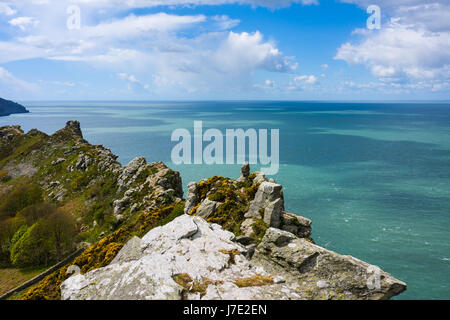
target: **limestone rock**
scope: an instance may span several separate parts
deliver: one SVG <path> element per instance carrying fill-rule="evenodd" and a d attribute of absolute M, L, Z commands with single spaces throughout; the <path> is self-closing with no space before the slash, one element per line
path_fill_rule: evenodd
<path fill-rule="evenodd" d="M 311 227 L 312 221 L 304 217 L 291 213 L 287 212 L 283 212 L 281 218 L 281 229 L 292 233 L 297 236 L 301 238 L 307 238 L 311 237 L 312 229 Z"/>
<path fill-rule="evenodd" d="M 192 209 L 197 205 L 199 200 L 198 197 L 197 184 L 194 182 L 192 182 L 188 184 L 188 195 L 186 200 L 184 212 L 185 214 L 189 214 Z"/>
<path fill-rule="evenodd" d="M 197 210 L 196 215 L 197 213 L 197 216 L 204 218 L 202 219 L 206 219 L 209 217 L 213 214 L 214 214 L 218 207 L 221 203 L 214 201 L 212 201 L 207 198 L 206 198 Z"/>
<path fill-rule="evenodd" d="M 66 129 L 67 129 L 73 132 L 74 135 L 80 138 L 83 138 L 82 131 L 81 132 L 80 122 L 78 121 L 68 121 L 66 124 Z"/>
<path fill-rule="evenodd" d="M 283 275 L 289 281 L 298 281 L 300 289 L 305 292 L 308 299 L 388 299 L 406 290 L 406 284 L 394 278 L 389 274 L 354 257 L 341 255 L 313 244 L 290 233 L 274 228 L 270 228 L 257 248 L 251 260 L 255 265 L 260 265 L 270 272 Z"/>
<path fill-rule="evenodd" d="M 246 218 L 264 219 L 266 223 L 270 226 L 275 227 L 279 227 L 281 223 L 281 216 L 284 209 L 284 201 L 282 195 L 282 186 L 278 184 L 269 182 L 263 182 L 259 187 L 254 199 L 251 203 L 249 210 L 245 215 Z"/>
<path fill-rule="evenodd" d="M 237 242 L 233 234 L 196 216 L 182 215 L 165 226 L 154 228 L 141 239 L 134 237 L 122 248 L 110 265 L 84 274 L 77 274 L 67 279 L 61 286 L 61 299 L 118 300 L 146 300 L 215 299 L 238 300 L 282 299 L 386 299 L 405 290 L 405 284 L 373 266 L 352 257 L 340 255 L 317 246 L 297 237 L 290 233 L 274 228 L 269 229 L 250 261 L 248 250 Z M 380 279 L 379 286 L 372 278 L 376 274 Z"/>

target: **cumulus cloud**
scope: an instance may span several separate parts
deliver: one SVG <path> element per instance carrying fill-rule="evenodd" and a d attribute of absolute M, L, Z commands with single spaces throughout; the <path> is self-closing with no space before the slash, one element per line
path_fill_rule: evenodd
<path fill-rule="evenodd" d="M 39 20 L 33 17 L 20 17 L 10 20 L 9 23 L 10 25 L 18 27 L 23 31 L 30 27 L 35 27 L 39 24 Z"/>
<path fill-rule="evenodd" d="M 228 36 L 216 54 L 216 58 L 219 66 L 223 72 L 236 72 L 245 71 L 251 69 L 259 68 L 275 72 L 288 72 L 297 69 L 297 64 L 292 62 L 292 58 L 286 57 L 270 42 L 264 42 L 262 34 L 258 31 L 252 33 L 243 32 L 239 33 L 229 32 Z"/>
<path fill-rule="evenodd" d="M 11 16 L 16 14 L 17 12 L 17 11 L 11 8 L 7 3 L 1 2 L 0 3 L 0 15 L 3 14 L 7 16 Z"/>
<path fill-rule="evenodd" d="M 436 89 L 440 87 L 445 88 L 444 84 L 450 76 L 450 23 L 448 18 L 450 14 L 450 5 L 442 1 L 430 1 L 402 0 L 394 2 L 385 0 L 341 0 L 342 2 L 355 3 L 363 8 L 370 4 L 378 4 L 384 12 L 384 22 L 379 30 L 358 29 L 353 32 L 354 36 L 359 37 L 359 41 L 348 42 L 341 45 L 338 49 L 335 59 L 345 61 L 351 65 L 364 65 L 368 67 L 373 75 L 384 82 L 410 83 L 412 88 L 420 82 L 417 88 L 432 87 Z M 428 81 L 426 87 L 423 81 Z"/>

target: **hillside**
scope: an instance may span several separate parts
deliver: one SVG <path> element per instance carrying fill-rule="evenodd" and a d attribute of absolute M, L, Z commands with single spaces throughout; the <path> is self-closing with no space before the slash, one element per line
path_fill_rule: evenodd
<path fill-rule="evenodd" d="M 250 173 L 249 165 L 243 165 L 242 176 L 237 180 L 221 177 L 213 177 L 188 185 L 189 192 L 184 202 L 180 175 L 160 162 L 147 164 L 145 158 L 137 158 L 122 167 L 111 151 L 101 146 L 93 146 L 84 140 L 79 123 L 71 120 L 64 128 L 50 136 L 34 129 L 25 134 L 18 126 L 0 127 L 0 263 L 5 267 L 38 267 L 59 261 L 77 248 L 86 249 L 70 263 L 44 278 L 39 284 L 21 295 L 22 299 L 44 300 L 65 299 L 350 299 L 388 299 L 404 291 L 407 285 L 389 274 L 356 258 L 340 255 L 314 244 L 310 220 L 285 210 L 282 186 L 260 172 Z"/>
<path fill-rule="evenodd" d="M 29 112 L 26 108 L 19 104 L 12 101 L 7 100 L 0 98 L 0 117 L 3 116 L 7 116 L 12 114 L 23 113 L 27 113 Z"/>

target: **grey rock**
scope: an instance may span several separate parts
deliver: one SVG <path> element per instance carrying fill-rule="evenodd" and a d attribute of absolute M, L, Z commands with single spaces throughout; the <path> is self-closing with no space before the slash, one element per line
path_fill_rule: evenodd
<path fill-rule="evenodd" d="M 304 217 L 291 213 L 287 212 L 283 212 L 281 218 L 281 229 L 292 233 L 301 238 L 307 238 L 311 237 L 312 229 L 311 227 L 312 221 Z"/>
<path fill-rule="evenodd" d="M 66 129 L 67 129 L 71 130 L 74 134 L 80 138 L 83 138 L 82 131 L 81 132 L 80 122 L 78 121 L 68 121 L 66 124 Z"/>
<path fill-rule="evenodd" d="M 182 215 L 165 226 L 154 228 L 141 239 L 134 237 L 120 251 L 111 264 L 83 275 L 77 274 L 67 279 L 61 286 L 61 298 L 68 300 L 165 300 L 198 299 L 209 300 L 216 299 L 231 300 L 326 299 L 386 299 L 405 290 L 405 284 L 380 270 L 380 288 L 369 289 L 373 273 L 370 265 L 352 257 L 343 256 L 314 245 L 289 233 L 273 228 L 269 229 L 250 260 L 249 249 L 236 242 L 235 236 L 218 225 L 208 223 L 200 217 Z M 184 275 L 185 279 L 200 281 L 208 280 L 204 295 L 191 291 L 193 286 L 183 287 L 176 280 L 178 275 Z M 251 281 L 256 276 L 267 279 L 267 283 L 262 286 Z M 250 284 L 241 287 L 236 284 L 239 279 L 244 279 Z"/>
<path fill-rule="evenodd" d="M 264 210 L 264 222 L 269 226 L 271 226 L 277 228 L 280 226 L 281 222 L 281 216 L 284 209 L 284 201 L 280 198 L 270 203 L 269 204 Z"/>
<path fill-rule="evenodd" d="M 50 162 L 52 163 L 50 164 L 54 166 L 59 164 L 67 160 L 64 158 L 59 158 L 57 160 Z"/>
<path fill-rule="evenodd" d="M 256 223 L 256 220 L 252 218 L 247 218 L 241 225 L 241 231 L 246 237 L 250 237 L 255 234 L 252 226 Z"/>
<path fill-rule="evenodd" d="M 213 215 L 221 203 L 214 201 L 212 201 L 207 198 L 201 203 L 201 204 L 196 213 L 197 215 L 198 216 L 204 219 L 206 219 Z"/>
<path fill-rule="evenodd" d="M 373 289 L 368 285 L 374 275 L 371 271 L 375 267 L 351 256 L 344 256 L 315 245 L 290 233 L 270 227 L 252 258 L 252 263 L 264 267 L 267 271 L 285 276 L 288 282 L 296 278 L 300 286 L 307 294 L 306 298 L 311 299 L 388 299 L 406 290 L 406 284 L 396 279 L 389 274 L 380 270 L 379 275 L 380 287 Z"/>
<path fill-rule="evenodd" d="M 282 195 L 282 186 L 278 184 L 267 182 L 263 182 L 259 187 L 254 199 L 251 203 L 249 210 L 245 215 L 246 218 L 264 219 L 266 223 L 270 226 L 275 227 L 279 227 L 281 223 L 281 216 L 284 209 L 284 201 Z"/>
<path fill-rule="evenodd" d="M 242 167 L 241 170 L 242 175 L 244 179 L 248 179 L 248 178 L 250 174 L 250 166 L 248 162 L 245 162 Z"/>
<path fill-rule="evenodd" d="M 131 261 L 140 259 L 142 256 L 143 252 L 142 247 L 142 243 L 141 239 L 135 236 L 130 240 L 124 246 L 110 264 L 117 264 Z"/>

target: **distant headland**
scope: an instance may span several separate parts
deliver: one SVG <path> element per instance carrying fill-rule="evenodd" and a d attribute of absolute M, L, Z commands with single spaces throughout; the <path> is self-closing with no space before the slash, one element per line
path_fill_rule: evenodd
<path fill-rule="evenodd" d="M 0 117 L 3 116 L 8 116 L 12 114 L 25 113 L 29 113 L 29 111 L 23 106 L 15 102 L 7 100 L 0 98 Z"/>

